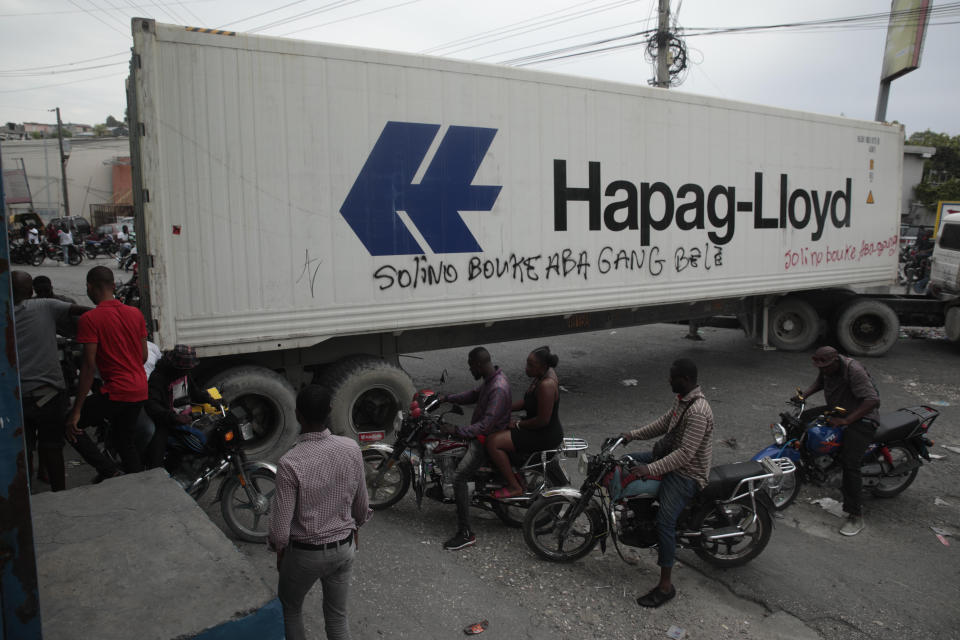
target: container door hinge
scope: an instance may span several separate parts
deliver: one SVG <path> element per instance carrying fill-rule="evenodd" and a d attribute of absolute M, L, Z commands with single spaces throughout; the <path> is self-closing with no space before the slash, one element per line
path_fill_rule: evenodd
<path fill-rule="evenodd" d="M 159 322 L 157 319 L 153 319 L 152 324 L 153 333 L 154 332 L 158 332 L 159 330 Z"/>
<path fill-rule="evenodd" d="M 133 54 L 133 63 L 136 69 L 138 69 L 142 68 L 141 62 L 141 58 L 140 54 Z"/>
<path fill-rule="evenodd" d="M 147 189 L 143 189 L 142 192 L 142 198 L 143 202 L 150 202 L 149 194 L 149 190 Z"/>
<path fill-rule="evenodd" d="M 142 123 L 138 123 L 138 131 L 140 136 L 143 137 L 146 135 L 145 130 L 145 123 L 140 122 Z"/>

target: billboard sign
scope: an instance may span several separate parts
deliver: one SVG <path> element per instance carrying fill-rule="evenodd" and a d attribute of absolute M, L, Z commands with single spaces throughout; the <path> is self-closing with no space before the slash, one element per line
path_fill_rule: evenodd
<path fill-rule="evenodd" d="M 881 81 L 888 82 L 919 67 L 925 32 L 928 22 L 932 0 L 893 0 L 882 66 Z"/>

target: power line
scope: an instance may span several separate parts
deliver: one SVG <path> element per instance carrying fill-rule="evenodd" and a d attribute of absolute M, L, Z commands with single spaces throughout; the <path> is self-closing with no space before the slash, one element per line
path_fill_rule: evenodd
<path fill-rule="evenodd" d="M 336 0 L 318 8 L 310 10 L 255 27 L 251 29 L 247 29 L 247 32 L 254 33 L 262 31 L 298 21 L 311 16 L 330 11 L 362 1 L 360 0 Z"/>
<path fill-rule="evenodd" d="M 353 19 L 386 11 L 400 7 L 416 3 L 423 0 L 406 0 L 406 1 L 386 7 L 330 21 L 280 34 L 282 36 L 287 36 L 305 31 L 322 27 L 341 22 L 348 21 Z"/>
<path fill-rule="evenodd" d="M 233 25 L 276 12 L 289 7 L 305 2 L 307 0 L 296 0 L 294 1 L 279 7 L 255 14 L 250 16 L 219 25 L 216 29 L 222 29 L 225 27 Z"/>
<path fill-rule="evenodd" d="M 123 31 L 119 29 L 114 25 L 106 21 L 95 13 L 83 7 L 76 2 L 76 0 L 68 0 L 69 2 L 109 28 L 122 34 L 125 36 L 129 35 Z"/>
<path fill-rule="evenodd" d="M 8 89 L 0 90 L 0 93 L 13 93 L 29 91 L 64 86 L 77 83 L 90 81 L 107 78 L 114 78 L 118 77 L 117 72 L 105 75 L 59 83 L 19 89 Z"/>
<path fill-rule="evenodd" d="M 635 36 L 648 34 L 656 30 L 646 30 L 638 32 L 579 44 L 559 49 L 531 54 L 512 59 L 499 61 L 498 64 L 503 64 L 510 65 L 531 58 L 555 54 L 555 53 L 574 50 L 587 46 L 592 46 Z M 481 60 L 505 53 L 531 48 L 537 46 L 558 42 L 622 27 L 628 25 L 617 25 L 613 26 L 551 40 L 532 45 L 517 48 L 478 58 L 476 60 Z M 631 24 L 642 24 L 649 21 L 639 21 Z"/>
<path fill-rule="evenodd" d="M 98 69 L 129 64 L 125 61 L 116 62 L 77 68 L 73 69 L 55 70 L 45 71 L 32 73 L 26 72 L 14 73 L 0 72 L 0 77 L 37 77 L 41 76 L 68 73 Z"/>
<path fill-rule="evenodd" d="M 129 55 L 128 50 L 116 53 L 67 63 L 27 68 L 3 70 L 0 70 L 0 74 L 12 73 L 30 71 L 35 71 L 54 68 L 64 66 L 69 66 L 106 59 L 119 56 L 120 55 Z"/>
<path fill-rule="evenodd" d="M 0 14 L 0 17 L 29 17 L 72 14 L 87 13 L 94 10 L 86 10 L 82 9 L 76 10 L 46 11 L 40 12 L 10 13 Z M 219 0 L 180 0 L 175 3 L 181 5 L 192 4 L 197 4 L 213 2 Z M 160 7 L 160 3 L 142 3 L 140 7 Z M 96 11 L 104 12 L 109 10 L 103 9 L 97 9 Z"/>

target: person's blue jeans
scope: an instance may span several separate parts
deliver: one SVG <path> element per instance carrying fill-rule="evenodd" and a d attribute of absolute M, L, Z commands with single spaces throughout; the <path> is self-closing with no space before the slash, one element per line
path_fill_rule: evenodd
<path fill-rule="evenodd" d="M 655 523 L 657 528 L 658 544 L 658 567 L 669 568 L 675 564 L 676 536 L 676 527 L 677 521 L 686 504 L 695 495 L 697 488 L 697 483 L 693 479 L 685 477 L 675 472 L 671 472 L 662 477 L 658 494 L 659 508 Z M 635 461 L 647 464 L 653 461 L 652 452 L 642 452 L 627 455 Z"/>

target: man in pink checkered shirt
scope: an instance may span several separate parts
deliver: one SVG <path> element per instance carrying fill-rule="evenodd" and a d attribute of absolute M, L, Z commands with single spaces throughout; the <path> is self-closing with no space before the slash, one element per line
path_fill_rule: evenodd
<path fill-rule="evenodd" d="M 301 426 L 301 434 L 296 445 L 279 460 L 276 481 L 276 492 L 272 506 L 269 544 L 277 552 L 279 577 L 278 594 L 283 608 L 285 632 L 287 640 L 305 639 L 302 611 L 304 598 L 317 580 L 322 583 L 324 621 L 327 637 L 331 640 L 349 640 L 350 634 L 346 614 L 349 585 L 357 541 L 357 531 L 370 517 L 361 452 L 356 440 L 331 434 L 326 424 L 330 411 L 330 392 L 320 385 L 308 385 L 297 395 L 296 416 Z"/>

